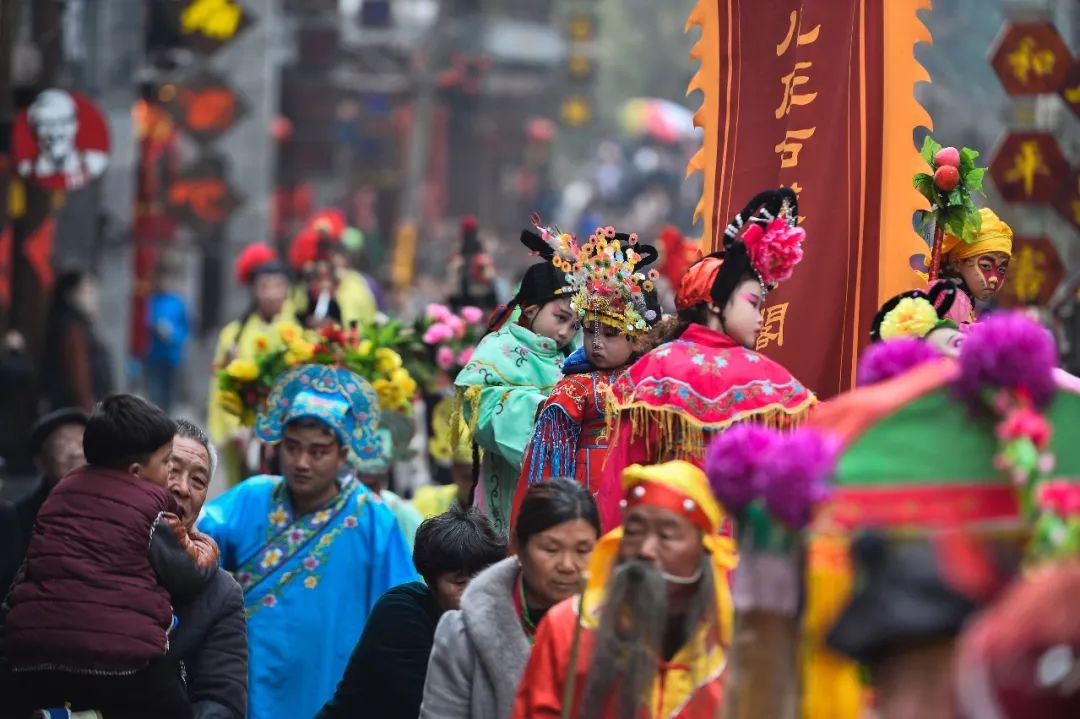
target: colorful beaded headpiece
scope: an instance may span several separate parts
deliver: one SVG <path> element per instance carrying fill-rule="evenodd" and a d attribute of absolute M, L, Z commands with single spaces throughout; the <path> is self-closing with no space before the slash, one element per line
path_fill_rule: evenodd
<path fill-rule="evenodd" d="M 648 276 L 639 270 L 656 259 L 657 253 L 653 247 L 638 244 L 637 234 L 618 234 L 612 226 L 597 229 L 580 249 L 567 275 L 574 290 L 572 306 L 583 322 L 601 322 L 629 334 L 640 334 L 649 329 L 660 317 L 654 303 L 649 303 L 649 294 L 654 291 L 655 269 Z"/>

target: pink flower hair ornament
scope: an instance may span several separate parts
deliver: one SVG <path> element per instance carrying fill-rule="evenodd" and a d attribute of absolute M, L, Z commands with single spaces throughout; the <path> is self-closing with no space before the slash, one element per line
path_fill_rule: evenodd
<path fill-rule="evenodd" d="M 806 236 L 805 230 L 798 226 L 793 227 L 785 219 L 777 217 L 764 226 L 758 223 L 752 224 L 743 232 L 742 241 L 746 246 L 751 264 L 766 285 L 773 286 L 787 280 L 792 276 L 794 268 L 803 258 L 802 244 Z"/>

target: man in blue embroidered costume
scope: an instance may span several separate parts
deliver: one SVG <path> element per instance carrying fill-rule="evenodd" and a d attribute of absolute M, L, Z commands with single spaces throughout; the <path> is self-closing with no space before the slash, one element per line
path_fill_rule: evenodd
<path fill-rule="evenodd" d="M 376 394 L 367 382 L 343 368 L 311 365 L 297 367 L 279 378 L 256 424 L 257 437 L 270 444 L 279 444 L 283 477 L 257 476 L 247 480 L 206 506 L 198 526 L 220 544 L 223 566 L 233 573 L 244 591 L 249 641 L 249 719 L 289 719 L 313 716 L 332 695 L 375 602 L 388 588 L 417 579 L 407 547 L 393 515 L 377 496 L 350 475 L 338 477 L 343 464 L 371 460 L 383 451 L 377 429 L 380 421 Z"/>

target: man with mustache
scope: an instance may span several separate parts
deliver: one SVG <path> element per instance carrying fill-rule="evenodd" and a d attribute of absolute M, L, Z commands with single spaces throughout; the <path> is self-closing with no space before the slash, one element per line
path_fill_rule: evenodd
<path fill-rule="evenodd" d="M 711 493 L 704 472 L 686 461 L 674 461 L 654 466 L 631 465 L 623 472 L 624 524 L 604 537 L 598 544 L 589 566 L 585 595 L 571 598 L 552 608 L 538 628 L 534 647 L 515 700 L 514 719 L 553 717 L 619 717 L 680 718 L 716 716 L 722 707 L 723 679 L 732 622 L 732 605 L 727 578 L 736 561 L 732 543 L 717 533 L 724 515 Z"/>

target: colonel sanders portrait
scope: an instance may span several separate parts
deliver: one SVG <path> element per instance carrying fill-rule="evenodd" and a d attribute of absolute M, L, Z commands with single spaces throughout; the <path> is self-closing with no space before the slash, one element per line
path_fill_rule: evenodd
<path fill-rule="evenodd" d="M 17 168 L 21 175 L 42 180 L 59 176 L 64 177 L 64 187 L 76 188 L 101 175 L 109 162 L 107 152 L 90 149 L 80 149 L 76 144 L 79 125 L 78 105 L 72 95 L 63 90 L 51 89 L 41 92 L 27 110 L 27 121 L 40 149 L 35 157 L 22 160 Z"/>

